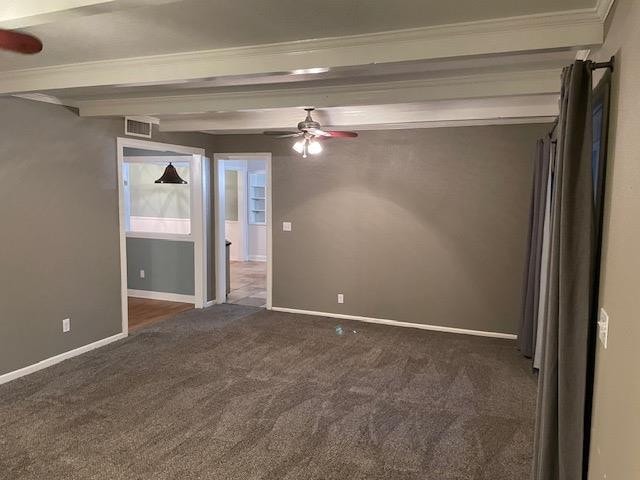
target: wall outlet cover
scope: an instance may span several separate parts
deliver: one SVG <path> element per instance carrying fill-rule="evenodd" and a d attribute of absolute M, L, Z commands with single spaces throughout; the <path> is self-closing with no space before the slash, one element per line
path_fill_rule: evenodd
<path fill-rule="evenodd" d="M 290 222 L 283 222 L 283 231 L 292 231 L 292 223 Z"/>
<path fill-rule="evenodd" d="M 69 332 L 71 328 L 70 325 L 70 318 L 65 318 L 67 319 L 63 319 L 62 323 L 62 327 L 63 333 Z"/>
<path fill-rule="evenodd" d="M 343 304 L 344 302 L 344 294 L 340 293 L 337 296 L 337 301 L 339 304 Z"/>
<path fill-rule="evenodd" d="M 145 271 L 141 269 L 139 273 L 140 274 L 140 278 L 143 279 L 145 278 Z"/>

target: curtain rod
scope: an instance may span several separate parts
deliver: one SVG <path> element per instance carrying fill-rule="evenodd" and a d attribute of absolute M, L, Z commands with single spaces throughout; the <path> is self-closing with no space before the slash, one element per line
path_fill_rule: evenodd
<path fill-rule="evenodd" d="M 549 138 L 552 138 L 554 132 L 557 126 L 559 121 L 559 117 L 556 117 L 553 123 L 549 132 L 548 133 Z"/>
<path fill-rule="evenodd" d="M 611 56 L 610 60 L 607 62 L 593 62 L 589 63 L 589 67 L 592 71 L 593 70 L 604 68 L 609 68 L 613 73 L 614 69 L 615 61 L 615 56 Z"/>
<path fill-rule="evenodd" d="M 611 56 L 609 61 L 605 62 L 588 62 L 588 68 L 593 71 L 597 69 L 608 68 L 613 72 L 615 64 L 615 56 Z M 548 134 L 549 138 L 551 138 L 558 124 L 559 118 L 558 116 L 554 121 Z"/>

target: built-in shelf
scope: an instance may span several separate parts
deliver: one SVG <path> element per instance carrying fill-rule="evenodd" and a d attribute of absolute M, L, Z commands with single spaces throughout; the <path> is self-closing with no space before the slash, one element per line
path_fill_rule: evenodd
<path fill-rule="evenodd" d="M 258 225 L 266 225 L 266 171 L 255 171 L 248 174 L 249 182 L 249 224 Z"/>

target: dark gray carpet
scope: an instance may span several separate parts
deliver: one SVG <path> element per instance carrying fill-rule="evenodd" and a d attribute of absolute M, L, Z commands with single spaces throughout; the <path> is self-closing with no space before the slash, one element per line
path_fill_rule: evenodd
<path fill-rule="evenodd" d="M 474 337 L 262 311 L 250 307 L 218 306 L 203 312 L 193 311 L 143 330 L 122 341 L 0 387 L 0 478 L 13 480 L 94 479 L 222 479 L 226 480 L 289 479 L 415 479 L 438 480 L 461 479 L 519 480 L 529 478 L 536 384 L 527 361 L 518 355 L 513 341 Z"/>

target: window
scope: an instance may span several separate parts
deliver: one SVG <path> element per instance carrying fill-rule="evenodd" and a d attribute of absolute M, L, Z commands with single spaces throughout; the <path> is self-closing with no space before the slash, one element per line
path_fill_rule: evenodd
<path fill-rule="evenodd" d="M 171 160 L 181 178 L 187 181 L 187 184 L 155 184 L 155 180 L 161 177 L 169 161 L 163 162 L 125 162 L 123 166 L 125 206 L 126 232 L 191 235 L 191 229 L 191 185 L 190 166 L 188 161 L 177 161 Z"/>
<path fill-rule="evenodd" d="M 225 219 L 228 221 L 238 221 L 238 178 L 238 171 L 229 169 L 225 170 L 225 208 L 226 212 Z"/>

